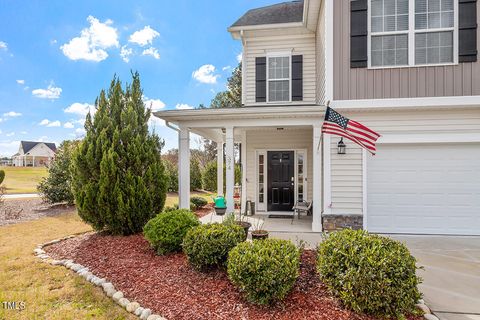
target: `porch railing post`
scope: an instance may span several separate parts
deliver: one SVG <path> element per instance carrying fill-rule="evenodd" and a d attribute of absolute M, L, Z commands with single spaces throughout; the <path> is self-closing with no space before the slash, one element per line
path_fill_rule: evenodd
<path fill-rule="evenodd" d="M 226 191 L 227 213 L 234 212 L 234 127 L 226 127 L 226 162 L 225 160 L 226 168 Z"/>
<path fill-rule="evenodd" d="M 190 209 L 190 141 L 189 132 L 188 128 L 180 127 L 179 136 L 178 174 L 179 188 L 179 208 L 184 209 Z"/>

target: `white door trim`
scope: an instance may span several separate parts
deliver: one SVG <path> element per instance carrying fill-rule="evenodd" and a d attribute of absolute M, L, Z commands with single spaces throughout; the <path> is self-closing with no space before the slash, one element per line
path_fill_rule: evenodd
<path fill-rule="evenodd" d="M 266 149 L 255 149 L 255 174 L 254 185 L 256 208 L 257 211 L 264 213 L 268 213 L 267 205 L 268 197 L 268 151 L 294 151 L 294 202 L 298 201 L 297 200 L 297 175 L 298 171 L 297 158 L 298 152 L 304 152 L 304 198 L 307 202 L 308 200 L 308 149 L 277 148 L 270 148 Z M 258 156 L 262 154 L 264 155 L 264 208 L 260 211 L 258 193 L 258 183 L 259 169 Z"/>

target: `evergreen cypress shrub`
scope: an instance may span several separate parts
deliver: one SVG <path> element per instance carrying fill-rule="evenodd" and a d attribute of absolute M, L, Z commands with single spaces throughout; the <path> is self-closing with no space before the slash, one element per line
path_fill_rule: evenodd
<path fill-rule="evenodd" d="M 72 155 L 79 144 L 79 141 L 72 141 L 65 140 L 61 144 L 56 153 L 55 157 L 48 167 L 48 176 L 43 178 L 38 184 L 37 188 L 44 201 L 48 203 L 55 203 L 66 202 L 69 204 L 74 204 L 74 198 L 71 184 L 72 180 L 71 173 Z"/>
<path fill-rule="evenodd" d="M 349 228 L 332 234 L 320 244 L 318 249 L 317 268 L 321 279 L 334 294 L 341 299 L 345 306 L 355 311 L 382 317 L 392 317 L 401 318 L 405 315 L 415 312 L 415 305 L 422 296 L 417 287 L 421 280 L 416 274 L 416 260 L 405 245 L 389 238 L 370 234 L 362 230 L 353 231 Z"/>
<path fill-rule="evenodd" d="M 190 189 L 193 190 L 201 190 L 202 188 L 202 174 L 198 160 L 194 158 L 191 158 L 190 165 Z"/>
<path fill-rule="evenodd" d="M 78 212 L 81 218 L 98 230 L 105 230 L 115 234 L 127 235 L 140 232 L 147 221 L 163 210 L 168 182 L 160 156 L 162 143 L 157 135 L 149 133 L 148 122 L 152 111 L 146 108 L 143 102 L 139 74 L 135 72 L 132 76 L 132 84 L 122 88 L 120 80 L 115 76 L 108 91 L 102 90 L 95 103 L 96 111 L 93 119 L 88 113 L 85 124 L 86 135 L 73 157 L 72 174 L 72 187 Z"/>
<path fill-rule="evenodd" d="M 251 302 L 258 304 L 268 304 L 274 301 L 284 299 L 292 289 L 299 274 L 300 258 L 300 252 L 291 241 L 279 239 L 267 239 L 241 243 L 229 252 L 227 272 L 232 283 L 245 293 L 246 298 Z"/>
<path fill-rule="evenodd" d="M 208 191 L 215 192 L 217 191 L 217 164 L 216 159 L 215 161 L 211 161 L 207 163 L 204 169 L 203 174 L 202 181 L 203 179 L 203 189 Z"/>
<path fill-rule="evenodd" d="M 4 170 L 0 170 L 0 186 L 3 182 L 5 177 L 5 172 Z"/>
<path fill-rule="evenodd" d="M 229 251 L 239 243 L 244 241 L 245 233 L 242 227 L 235 225 L 226 225 L 214 223 L 212 224 L 203 224 L 188 231 L 183 242 L 183 250 L 187 257 L 190 264 L 198 270 L 206 269 L 210 267 L 221 266 L 225 266 Z"/>
<path fill-rule="evenodd" d="M 163 161 L 165 168 L 166 176 L 168 177 L 168 181 L 169 183 L 167 188 L 168 192 L 178 192 L 178 185 L 179 187 L 178 178 L 178 167 L 167 160 L 168 161 Z"/>
<path fill-rule="evenodd" d="M 188 230 L 200 224 L 196 216 L 191 211 L 183 209 L 175 210 L 161 213 L 152 219 L 148 221 L 143 230 L 146 239 L 157 252 L 160 255 L 162 255 L 173 252 L 181 251 L 182 242 Z"/>

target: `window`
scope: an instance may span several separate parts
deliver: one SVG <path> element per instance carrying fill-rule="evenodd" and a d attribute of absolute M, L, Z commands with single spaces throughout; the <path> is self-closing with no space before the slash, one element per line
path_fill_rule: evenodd
<path fill-rule="evenodd" d="M 267 58 L 267 69 L 268 91 L 268 102 L 279 102 L 290 101 L 290 56 L 273 56 Z"/>
<path fill-rule="evenodd" d="M 370 33 L 369 42 L 370 57 L 369 62 L 371 67 L 388 67 L 455 63 L 454 49 L 456 41 L 454 32 L 455 20 L 455 11 L 456 1 L 451 0 L 370 0 L 369 16 L 369 29 Z"/>
<path fill-rule="evenodd" d="M 304 173 L 305 165 L 304 160 L 305 156 L 304 152 L 297 152 L 297 201 L 302 201 L 306 200 L 305 193 L 305 171 Z"/>
<path fill-rule="evenodd" d="M 265 203 L 265 189 L 264 191 L 265 183 L 265 155 L 263 154 L 259 154 L 258 157 L 258 199 L 259 205 Z"/>

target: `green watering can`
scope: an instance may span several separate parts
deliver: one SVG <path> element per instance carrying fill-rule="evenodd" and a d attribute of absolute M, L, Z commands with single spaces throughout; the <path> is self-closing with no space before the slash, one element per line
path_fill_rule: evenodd
<path fill-rule="evenodd" d="M 224 197 L 225 196 L 217 196 L 216 198 L 212 197 L 213 200 L 215 204 L 216 209 L 217 208 L 226 208 L 226 201 Z"/>

